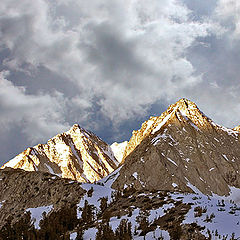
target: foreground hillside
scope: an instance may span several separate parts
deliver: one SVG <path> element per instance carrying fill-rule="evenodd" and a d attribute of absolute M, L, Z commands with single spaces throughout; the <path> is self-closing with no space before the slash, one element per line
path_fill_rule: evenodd
<path fill-rule="evenodd" d="M 3 193 L 0 198 L 0 239 L 87 239 L 187 239 L 237 239 L 240 235 L 239 218 L 240 210 L 240 204 L 230 199 L 220 197 L 216 195 L 212 197 L 200 193 L 187 193 L 158 190 L 152 191 L 131 189 L 123 191 L 118 191 L 111 188 L 111 184 L 120 172 L 115 173 L 97 184 L 81 183 L 74 181 L 60 178 L 46 173 L 36 172 L 26 172 L 22 170 L 0 170 L 0 189 Z"/>

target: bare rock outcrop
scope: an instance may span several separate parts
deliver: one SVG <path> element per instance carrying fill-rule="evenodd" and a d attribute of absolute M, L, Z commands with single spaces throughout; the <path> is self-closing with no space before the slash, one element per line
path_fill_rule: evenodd
<path fill-rule="evenodd" d="M 0 192 L 1 190 L 0 199 L 0 229 L 4 225 L 6 220 L 10 217 L 12 223 L 19 220 L 29 208 L 36 208 L 40 206 L 47 206 L 51 205 L 55 212 L 56 211 L 67 206 L 71 206 L 78 203 L 86 191 L 81 187 L 81 183 L 68 179 L 64 179 L 46 172 L 36 171 L 26 171 L 19 169 L 6 168 L 0 170 Z"/>

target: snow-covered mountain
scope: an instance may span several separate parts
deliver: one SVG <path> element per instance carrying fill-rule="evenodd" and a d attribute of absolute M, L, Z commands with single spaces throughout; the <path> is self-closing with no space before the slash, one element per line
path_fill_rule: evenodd
<path fill-rule="evenodd" d="M 119 143 L 115 142 L 110 146 L 113 152 L 115 157 L 118 161 L 120 164 L 122 161 L 124 156 L 125 150 L 128 144 L 128 141 L 126 141 Z"/>
<path fill-rule="evenodd" d="M 76 124 L 68 131 L 57 135 L 51 139 L 45 144 L 39 144 L 36 146 L 28 148 L 24 151 L 8 162 L 1 167 L 3 168 L 7 167 L 18 168 L 29 171 L 39 171 L 48 172 L 66 178 L 77 180 L 81 182 L 94 182 L 106 176 L 115 169 L 117 168 L 118 163 L 109 145 L 94 134 L 80 127 L 80 126 Z"/>
<path fill-rule="evenodd" d="M 221 195 L 227 195 L 230 191 L 230 187 L 235 187 L 240 188 L 240 135 L 238 131 L 223 127 L 216 124 L 199 110 L 195 103 L 185 99 L 181 99 L 176 103 L 172 105 L 159 117 L 152 117 L 147 121 L 143 123 L 141 129 L 134 131 L 125 151 L 125 158 L 124 163 L 119 173 L 119 176 L 113 184 L 113 188 L 122 189 L 129 187 L 133 187 L 136 189 L 151 189 L 174 190 L 191 192 L 197 189 L 203 193 L 210 194 L 215 193 Z"/>

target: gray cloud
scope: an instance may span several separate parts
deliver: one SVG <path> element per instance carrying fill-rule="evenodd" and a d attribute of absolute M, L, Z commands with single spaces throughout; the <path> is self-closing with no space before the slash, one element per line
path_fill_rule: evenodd
<path fill-rule="evenodd" d="M 236 0 L 227 1 L 223 0 L 200 1 L 178 0 L 124 1 L 96 1 L 70 0 L 66 1 L 24 0 L 20 2 L 15 0 L 7 0 L 0 5 L 0 52 L 1 62 L 0 99 L 0 125 L 8 130 L 2 130 L 0 141 L 6 147 L 5 135 L 12 139 L 17 128 L 21 133 L 17 139 L 24 138 L 24 144 L 19 144 L 17 149 L 46 140 L 55 134 L 63 131 L 76 122 L 94 131 L 109 142 L 129 137 L 129 131 L 140 126 L 140 123 L 150 115 L 161 113 L 167 105 L 183 97 L 187 97 L 197 102 L 202 109 L 218 122 L 233 126 L 239 117 L 238 94 L 239 90 L 238 79 L 239 73 L 238 66 L 240 54 L 235 50 L 239 48 L 239 15 L 237 10 L 239 6 Z M 2 149 L 4 158 L 13 155 Z"/>
<path fill-rule="evenodd" d="M 0 124 L 6 128 L 10 127 L 14 124 L 22 125 L 24 127 L 20 130 L 23 132 L 32 140 L 36 140 L 43 139 L 47 134 L 50 135 L 67 127 L 69 127 L 64 121 L 63 114 L 64 116 L 64 110 L 65 102 L 60 93 L 56 92 L 52 96 L 48 95 L 41 94 L 37 95 L 31 95 L 25 94 L 25 89 L 22 87 L 18 87 L 14 86 L 11 82 L 6 79 L 8 72 L 0 72 L 0 107 L 1 113 Z"/>

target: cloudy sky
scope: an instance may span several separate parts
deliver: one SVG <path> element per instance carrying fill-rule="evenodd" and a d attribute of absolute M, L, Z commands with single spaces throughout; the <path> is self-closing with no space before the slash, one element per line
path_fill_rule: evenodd
<path fill-rule="evenodd" d="M 0 5 L 0 165 L 22 151 L 27 147 L 46 142 L 49 138 L 68 129 L 75 123 L 94 132 L 107 142 L 128 140 L 133 129 L 138 129 L 143 121 L 147 120 L 152 115 L 160 115 L 168 105 L 177 101 L 180 97 L 185 97 L 197 103 L 201 110 L 216 122 L 227 127 L 233 127 L 240 124 L 240 4 L 237 0 L 89 0 L 3 0 Z"/>

